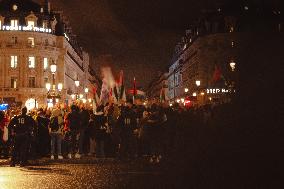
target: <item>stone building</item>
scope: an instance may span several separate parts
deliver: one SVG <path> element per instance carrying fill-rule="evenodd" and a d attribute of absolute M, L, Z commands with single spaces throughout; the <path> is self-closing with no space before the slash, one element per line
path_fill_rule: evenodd
<path fill-rule="evenodd" d="M 274 7 L 267 7 L 263 9 L 247 5 L 242 5 L 238 4 L 238 6 L 227 6 L 221 7 L 215 10 L 209 10 L 203 11 L 202 15 L 194 25 L 187 30 L 185 35 L 176 46 L 171 64 L 169 68 L 169 97 L 170 101 L 180 101 L 181 98 L 188 98 L 189 100 L 196 101 L 200 104 L 209 103 L 214 100 L 219 101 L 225 101 L 230 100 L 230 96 L 235 93 L 239 78 L 239 69 L 245 60 L 244 58 L 247 53 L 244 49 L 249 50 L 248 46 L 252 41 L 257 39 L 261 36 L 265 37 L 274 34 L 283 33 L 283 26 L 284 20 L 280 10 Z"/>
<path fill-rule="evenodd" d="M 168 73 L 159 72 L 156 77 L 151 81 L 146 90 L 146 93 L 148 101 L 153 103 L 156 102 L 160 102 L 167 101 L 168 99 Z"/>
<path fill-rule="evenodd" d="M 70 104 L 75 94 L 84 93 L 85 88 L 92 89 L 94 73 L 89 63 L 89 57 L 88 53 L 84 52 L 77 42 L 76 37 L 73 33 L 68 21 L 60 11 L 55 11 L 51 10 L 49 1 L 46 0 L 43 5 L 38 4 L 30 0 L 2 0 L 0 3 L 0 97 L 5 103 L 23 105 L 25 104 L 27 100 L 33 99 L 41 106 L 47 105 L 47 94 L 46 83 L 57 85 L 62 83 L 63 89 L 59 93 L 61 94 L 60 103 Z M 53 76 L 50 67 L 54 63 L 57 67 L 54 77 L 55 81 L 53 84 Z M 75 87 L 75 80 L 81 81 L 79 87 Z"/>

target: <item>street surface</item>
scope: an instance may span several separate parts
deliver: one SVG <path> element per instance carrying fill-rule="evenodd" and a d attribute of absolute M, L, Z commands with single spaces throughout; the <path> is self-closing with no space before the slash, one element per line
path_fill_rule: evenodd
<path fill-rule="evenodd" d="M 12 167 L 4 166 L 0 167 L 0 189 L 68 189 L 79 188 L 83 189 L 100 188 L 167 188 L 163 185 L 162 172 L 153 166 L 146 167 L 136 162 L 132 163 L 112 162 L 100 162 L 102 163 L 88 164 L 67 164 L 58 163 L 46 165 L 29 166 L 24 168 L 18 167 Z"/>

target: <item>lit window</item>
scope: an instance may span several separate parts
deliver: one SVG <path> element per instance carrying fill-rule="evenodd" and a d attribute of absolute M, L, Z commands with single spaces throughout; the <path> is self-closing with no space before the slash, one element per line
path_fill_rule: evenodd
<path fill-rule="evenodd" d="M 29 37 L 28 40 L 28 44 L 30 47 L 34 47 L 34 38 L 33 37 Z"/>
<path fill-rule="evenodd" d="M 0 31 L 2 28 L 2 23 L 0 19 Z"/>
<path fill-rule="evenodd" d="M 44 68 L 45 70 L 48 69 L 48 58 L 44 58 Z"/>
<path fill-rule="evenodd" d="M 35 88 L 35 77 L 29 77 L 29 78 L 28 82 L 29 80 L 28 87 L 31 88 Z"/>
<path fill-rule="evenodd" d="M 17 66 L 17 56 L 11 56 L 11 68 L 16 68 Z"/>
<path fill-rule="evenodd" d="M 17 88 L 17 78 L 15 77 L 11 77 L 11 88 Z"/>
<path fill-rule="evenodd" d="M 34 28 L 35 26 L 35 22 L 33 21 L 28 21 L 28 27 L 30 28 Z"/>
<path fill-rule="evenodd" d="M 28 67 L 31 68 L 35 68 L 35 57 L 29 57 L 28 62 Z"/>
<path fill-rule="evenodd" d="M 18 27 L 18 20 L 11 20 L 11 27 Z"/>

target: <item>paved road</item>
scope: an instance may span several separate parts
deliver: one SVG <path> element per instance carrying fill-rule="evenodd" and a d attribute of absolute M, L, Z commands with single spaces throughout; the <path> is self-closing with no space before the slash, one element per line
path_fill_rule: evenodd
<path fill-rule="evenodd" d="M 0 189 L 70 189 L 79 188 L 83 189 L 100 188 L 166 188 L 163 179 L 163 174 L 156 166 L 146 166 L 139 163 L 103 162 L 105 163 L 87 164 L 54 164 L 38 166 L 31 166 L 23 168 L 18 167 L 12 168 L 5 166 L 0 167 Z"/>

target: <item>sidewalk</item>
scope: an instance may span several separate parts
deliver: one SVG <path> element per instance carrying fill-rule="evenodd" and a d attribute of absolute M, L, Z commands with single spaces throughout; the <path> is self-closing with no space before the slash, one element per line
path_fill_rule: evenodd
<path fill-rule="evenodd" d="M 76 158 L 71 159 L 67 159 L 59 160 L 58 159 L 52 160 L 51 159 L 46 157 L 34 160 L 29 160 L 29 163 L 32 165 L 39 165 L 56 164 L 92 164 L 97 163 L 112 162 L 116 162 L 120 160 L 113 158 L 98 158 L 86 156 L 84 157 L 79 158 L 81 159 L 74 159 Z M 0 166 L 4 166 L 9 165 L 10 161 L 9 159 L 0 159 Z"/>

